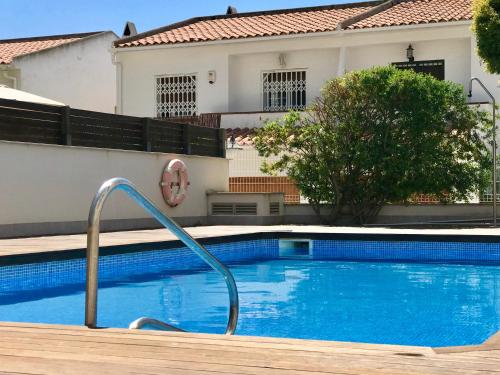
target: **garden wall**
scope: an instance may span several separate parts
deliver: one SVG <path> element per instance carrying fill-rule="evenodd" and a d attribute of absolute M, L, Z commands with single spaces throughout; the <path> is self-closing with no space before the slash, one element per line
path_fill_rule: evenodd
<path fill-rule="evenodd" d="M 86 231 L 87 218 L 92 198 L 101 184 L 106 180 L 113 177 L 123 177 L 129 179 L 165 212 L 175 218 L 181 225 L 196 225 L 205 224 L 207 219 L 207 190 L 228 191 L 228 161 L 223 158 L 131 151 L 0 141 L 0 237 L 78 233 Z M 149 218 L 148 214 L 122 192 L 116 192 L 107 203 L 103 211 L 102 229 L 107 230 L 120 230 L 159 227 L 155 221 Z M 170 208 L 164 203 L 159 185 L 163 169 L 171 158 L 179 158 L 185 162 L 189 171 L 190 185 L 188 198 L 180 207 Z"/>
<path fill-rule="evenodd" d="M 487 204 L 472 204 L 451 204 L 447 205 L 439 204 L 396 205 L 386 205 L 381 211 L 374 224 L 408 224 L 425 223 L 449 221 L 469 221 L 490 220 L 492 216 L 492 206 Z M 284 224 L 320 224 L 320 221 L 309 204 L 300 204 L 298 205 L 285 205 L 285 209 Z"/>

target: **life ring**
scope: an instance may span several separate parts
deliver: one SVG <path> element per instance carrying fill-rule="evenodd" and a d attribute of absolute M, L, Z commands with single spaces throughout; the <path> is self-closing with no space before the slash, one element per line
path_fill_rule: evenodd
<path fill-rule="evenodd" d="M 188 177 L 187 168 L 184 162 L 178 159 L 173 159 L 168 163 L 163 172 L 161 184 L 162 192 L 164 198 L 167 204 L 172 207 L 175 207 L 179 205 L 185 200 L 189 184 Z"/>

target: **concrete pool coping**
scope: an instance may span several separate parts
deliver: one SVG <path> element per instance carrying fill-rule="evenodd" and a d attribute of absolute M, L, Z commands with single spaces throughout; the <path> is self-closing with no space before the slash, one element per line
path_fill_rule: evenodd
<path fill-rule="evenodd" d="M 316 234 L 347 235 L 393 235 L 397 236 L 408 235 L 428 236 L 450 238 L 461 236 L 465 237 L 474 236 L 481 238 L 492 238 L 497 237 L 500 243 L 500 228 L 474 228 L 452 229 L 401 229 L 377 227 L 338 227 L 316 226 L 277 225 L 275 226 L 202 226 L 185 228 L 187 232 L 197 239 L 221 237 L 238 235 L 268 233 L 292 233 L 303 234 L 307 233 Z M 0 256 L 44 253 L 69 250 L 86 249 L 86 234 L 51 236 L 6 239 L 0 239 Z M 101 233 L 100 240 L 100 247 L 117 246 L 125 246 L 135 244 L 165 242 L 178 240 L 167 229 L 154 229 L 152 230 L 139 230 Z"/>

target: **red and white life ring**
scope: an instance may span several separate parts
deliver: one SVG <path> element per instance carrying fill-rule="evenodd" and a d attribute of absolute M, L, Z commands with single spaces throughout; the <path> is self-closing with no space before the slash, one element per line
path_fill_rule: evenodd
<path fill-rule="evenodd" d="M 187 168 L 184 162 L 178 159 L 173 159 L 168 163 L 163 172 L 161 184 L 162 192 L 164 198 L 167 204 L 172 207 L 175 207 L 179 205 L 185 200 L 189 184 L 188 177 Z"/>

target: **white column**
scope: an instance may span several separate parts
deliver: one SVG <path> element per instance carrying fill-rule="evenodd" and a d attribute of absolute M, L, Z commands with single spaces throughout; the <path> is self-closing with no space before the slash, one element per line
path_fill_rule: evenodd
<path fill-rule="evenodd" d="M 341 46 L 339 52 L 339 58 L 338 65 L 337 76 L 342 76 L 345 74 L 346 70 L 346 59 L 347 49 L 345 46 Z"/>

